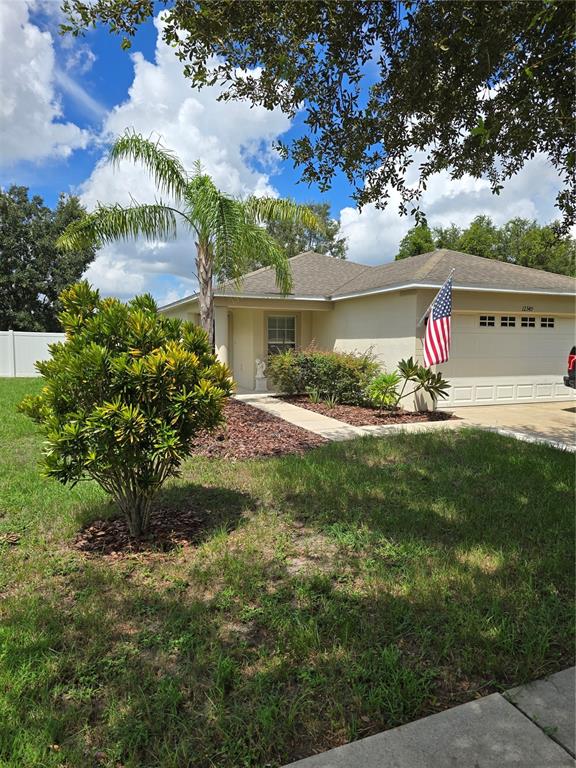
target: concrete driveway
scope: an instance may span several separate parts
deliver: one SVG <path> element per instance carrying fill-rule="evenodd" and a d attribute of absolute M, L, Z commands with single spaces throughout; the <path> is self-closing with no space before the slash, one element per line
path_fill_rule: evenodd
<path fill-rule="evenodd" d="M 475 406 L 453 409 L 453 413 L 471 425 L 507 429 L 533 437 L 550 440 L 576 446 L 576 405 L 573 401 L 561 402 L 538 403 L 524 404 Z"/>

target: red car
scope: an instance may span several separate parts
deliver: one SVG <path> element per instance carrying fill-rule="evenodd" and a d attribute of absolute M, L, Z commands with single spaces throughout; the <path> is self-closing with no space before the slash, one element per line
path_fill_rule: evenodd
<path fill-rule="evenodd" d="M 564 378 L 564 384 L 569 387 L 576 389 L 576 346 L 573 346 L 569 354 L 568 359 L 568 369 L 567 374 Z"/>

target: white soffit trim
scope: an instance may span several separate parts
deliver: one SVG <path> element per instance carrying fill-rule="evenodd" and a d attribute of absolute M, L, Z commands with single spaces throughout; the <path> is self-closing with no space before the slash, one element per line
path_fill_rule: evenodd
<path fill-rule="evenodd" d="M 253 299 L 274 301 L 275 300 L 287 300 L 306 301 L 327 302 L 331 301 L 330 297 L 320 295 L 316 296 L 284 295 L 250 294 L 229 294 L 215 293 L 213 298 L 235 299 L 244 299 L 249 300 Z M 176 307 L 198 300 L 198 294 L 195 294 L 166 305 L 159 307 L 159 311 L 170 309 Z"/>
<path fill-rule="evenodd" d="M 270 300 L 284 300 L 330 302 L 334 302 L 372 295 L 416 289 L 440 289 L 443 284 L 430 284 L 412 283 L 374 289 L 330 297 L 324 296 L 275 295 L 257 294 L 227 294 L 215 293 L 214 298 Z M 576 289 L 573 293 L 567 292 L 543 290 L 513 289 L 472 286 L 453 286 L 453 291 L 470 291 L 486 293 L 494 293 L 561 296 L 572 297 L 576 296 Z M 198 293 L 161 307 L 159 311 L 174 308 L 198 299 Z"/>
<path fill-rule="evenodd" d="M 497 288 L 474 286 L 459 286 L 453 285 L 453 291 L 469 291 L 495 293 L 539 295 L 569 296 L 576 296 L 576 290 L 572 293 L 555 291 L 539 290 Z M 384 293 L 402 291 L 412 289 L 433 289 L 440 290 L 443 284 L 427 284 L 413 283 L 411 284 L 405 284 L 342 295 L 332 297 L 332 301 L 337 301 Z"/>

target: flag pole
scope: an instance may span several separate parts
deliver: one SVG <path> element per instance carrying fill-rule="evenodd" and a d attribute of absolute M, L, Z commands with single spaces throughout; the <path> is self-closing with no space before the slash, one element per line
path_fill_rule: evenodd
<path fill-rule="evenodd" d="M 433 300 L 425 311 L 417 324 L 417 327 L 421 326 L 431 309 L 438 295 L 438 292 Z M 455 271 L 455 268 L 452 268 L 446 280 L 440 288 L 440 290 L 453 275 Z"/>

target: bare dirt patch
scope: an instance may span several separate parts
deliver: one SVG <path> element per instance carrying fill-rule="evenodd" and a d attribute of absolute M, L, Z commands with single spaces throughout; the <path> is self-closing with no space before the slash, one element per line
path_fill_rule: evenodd
<path fill-rule="evenodd" d="M 231 398 L 225 405 L 226 425 L 212 433 L 202 433 L 195 439 L 193 454 L 208 457 L 241 459 L 292 454 L 301 454 L 326 442 L 324 438 L 288 423 L 283 420 L 259 410 L 250 405 Z"/>
<path fill-rule="evenodd" d="M 385 425 L 419 422 L 442 421 L 455 418 L 451 413 L 441 411 L 415 412 L 399 410 L 393 412 L 364 406 L 340 405 L 331 406 L 325 403 L 314 403 L 305 395 L 284 396 L 282 399 L 292 404 L 330 417 L 354 426 Z"/>

